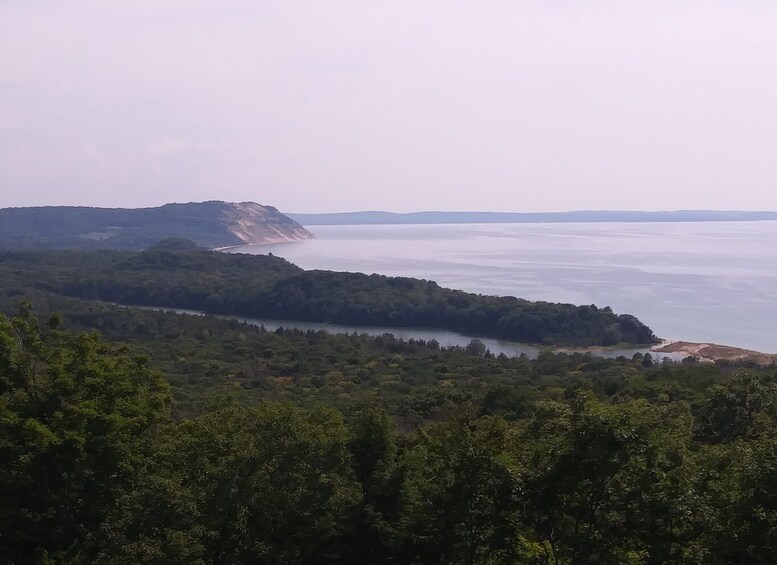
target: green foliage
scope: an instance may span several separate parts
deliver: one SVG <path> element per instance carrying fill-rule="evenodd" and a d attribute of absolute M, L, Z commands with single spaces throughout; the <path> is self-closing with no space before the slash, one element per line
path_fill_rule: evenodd
<path fill-rule="evenodd" d="M 627 562 L 636 556 L 649 557 L 657 561 L 679 561 L 688 524 L 683 523 L 695 508 L 686 506 L 692 501 L 689 464 L 690 416 L 681 406 L 660 407 L 641 401 L 612 405 L 604 404 L 583 393 L 566 403 L 549 403 L 537 410 L 535 418 L 525 429 L 526 463 L 528 470 L 526 480 L 526 520 L 531 524 L 539 540 L 553 558 L 565 563 Z"/>
<path fill-rule="evenodd" d="M 470 565 L 476 563 L 513 563 L 524 555 L 517 520 L 521 501 L 522 479 L 520 468 L 514 461 L 513 433 L 502 421 L 494 419 L 473 420 L 464 414 L 451 422 L 433 426 L 422 433 L 415 446 L 406 452 L 405 463 L 407 477 L 403 493 L 406 500 L 406 550 L 410 561 L 421 563 L 460 563 Z"/>
<path fill-rule="evenodd" d="M 415 564 L 773 563 L 777 550 L 777 440 L 775 433 L 775 367 L 737 370 L 733 365 L 689 364 L 544 353 L 536 360 L 485 355 L 478 347 L 442 348 L 437 343 L 281 329 L 271 332 L 234 321 L 88 303 L 44 294 L 35 296 L 43 324 L 26 303 L 15 318 L 0 317 L 0 562 L 19 563 L 392 563 Z M 72 331 L 100 327 L 110 345 L 95 334 Z M 169 418 L 172 391 L 176 419 Z"/>
<path fill-rule="evenodd" d="M 712 509 L 710 522 L 705 537 L 711 552 L 722 562 L 733 563 L 773 563 L 777 552 L 777 445 L 773 438 L 753 441 L 739 441 L 725 449 L 724 460 L 727 464 L 725 469 L 712 485 L 707 500 Z"/>
<path fill-rule="evenodd" d="M 700 412 L 697 434 L 701 440 L 713 443 L 728 442 L 741 438 L 756 439 L 762 436 L 773 436 L 777 430 L 774 425 L 777 420 L 777 389 L 774 385 L 774 379 L 765 380 L 753 372 L 749 371 L 738 374 L 722 385 L 712 387 L 708 393 L 708 399 Z"/>
<path fill-rule="evenodd" d="M 657 341 L 651 330 L 631 315 L 615 315 L 609 308 L 528 301 L 512 297 L 485 296 L 442 288 L 432 281 L 329 271 L 304 271 L 280 258 L 219 253 L 162 247 L 140 253 L 112 252 L 19 252 L 0 254 L 0 280 L 7 288 L 29 293 L 29 281 L 36 280 L 36 289 L 73 297 L 132 305 L 158 306 L 198 310 L 216 314 L 375 326 L 434 327 L 475 335 L 507 339 L 521 342 L 562 345 L 614 345 L 620 343 L 649 343 Z M 481 344 L 473 340 L 472 352 L 484 352 Z"/>
<path fill-rule="evenodd" d="M 167 429 L 144 482 L 124 500 L 112 523 L 113 538 L 105 556 L 117 554 L 127 563 L 159 561 L 221 563 L 324 563 L 336 561 L 339 539 L 351 513 L 359 501 L 359 489 L 350 469 L 346 430 L 341 417 L 331 410 L 317 410 L 308 414 L 288 405 L 261 404 L 255 407 L 227 407 Z"/>
<path fill-rule="evenodd" d="M 58 321 L 53 318 L 49 328 L 42 329 L 27 307 L 12 321 L 0 315 L 0 509 L 0 557 L 13 562 L 29 562 L 46 554 L 59 559 L 86 558 L 102 536 L 98 527 L 124 488 L 128 488 L 154 442 L 159 428 L 168 418 L 168 389 L 158 374 L 149 370 L 144 359 L 130 356 L 126 351 L 110 352 L 95 334 L 70 335 L 54 331 Z"/>

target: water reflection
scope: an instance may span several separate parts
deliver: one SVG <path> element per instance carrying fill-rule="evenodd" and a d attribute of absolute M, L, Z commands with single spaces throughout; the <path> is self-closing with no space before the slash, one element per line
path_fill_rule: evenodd
<path fill-rule="evenodd" d="M 273 331 L 279 328 L 321 331 L 338 334 L 363 334 L 374 336 L 390 334 L 399 339 L 428 341 L 435 340 L 443 347 L 466 347 L 474 338 L 483 343 L 488 350 L 496 355 L 503 354 L 511 357 L 523 354 L 532 359 L 539 355 L 540 349 L 532 345 L 489 338 L 468 336 L 454 332 L 444 330 L 371 326 L 358 326 L 284 320 L 264 319 L 217 315 L 222 319 L 228 319 L 263 327 L 268 330 Z M 610 358 L 621 356 L 631 357 L 636 353 L 644 354 L 650 352 L 650 348 L 602 348 L 589 351 L 596 356 Z M 192 315 L 206 315 L 201 312 L 192 310 L 165 308 L 154 308 L 152 309 Z M 660 359 L 666 357 L 672 360 L 681 360 L 685 355 L 675 354 L 661 354 L 652 352 L 653 358 Z"/>
<path fill-rule="evenodd" d="M 517 296 L 532 300 L 611 306 L 616 312 L 634 314 L 664 338 L 717 343 L 777 353 L 777 252 L 777 221 L 756 222 L 523 224 L 350 226 L 315 226 L 316 240 L 287 244 L 239 247 L 229 251 L 260 254 L 272 252 L 304 268 L 362 272 L 431 279 L 444 286 L 480 293 Z"/>

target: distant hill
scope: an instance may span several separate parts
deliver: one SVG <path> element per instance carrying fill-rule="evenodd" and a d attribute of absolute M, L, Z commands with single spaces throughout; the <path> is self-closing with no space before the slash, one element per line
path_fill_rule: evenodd
<path fill-rule="evenodd" d="M 290 218 L 305 226 L 324 225 L 366 225 L 389 224 L 452 224 L 475 223 L 562 223 L 585 222 L 697 222 L 720 221 L 752 221 L 777 220 L 777 212 L 723 211 L 690 210 L 683 211 L 640 212 L 634 211 L 582 211 L 535 213 L 489 212 L 451 212 L 433 211 L 409 213 L 396 213 L 381 211 L 374 211 L 310 214 L 288 214 Z"/>
<path fill-rule="evenodd" d="M 212 201 L 200 203 L 170 204 L 155 208 L 129 209 L 115 209 L 84 207 L 37 207 L 0 209 L 0 249 L 70 249 L 85 250 L 98 249 L 141 250 L 167 239 L 174 238 L 187 239 L 202 247 L 215 248 L 246 244 L 272 243 L 310 239 L 314 237 L 309 231 L 273 207 L 250 203 L 231 203 Z"/>

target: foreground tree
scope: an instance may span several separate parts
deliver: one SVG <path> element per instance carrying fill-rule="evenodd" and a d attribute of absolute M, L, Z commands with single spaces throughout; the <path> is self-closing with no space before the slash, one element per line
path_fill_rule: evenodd
<path fill-rule="evenodd" d="M 694 519 L 697 509 L 694 461 L 688 449 L 692 422 L 689 412 L 681 406 L 665 408 L 638 401 L 615 405 L 605 405 L 583 391 L 569 403 L 549 402 L 539 407 L 533 421 L 525 430 L 522 459 L 527 472 L 522 520 L 534 529 L 537 540 L 545 550 L 544 562 L 557 564 L 703 562 L 705 557 L 695 543 Z"/>
<path fill-rule="evenodd" d="M 58 319 L 52 318 L 46 328 L 42 328 L 27 305 L 23 305 L 20 314 L 11 320 L 0 314 L 0 560 L 26 564 L 48 558 L 60 561 L 89 561 L 101 543 L 101 525 L 109 510 L 128 487 L 144 464 L 160 427 L 168 418 L 169 391 L 160 376 L 149 369 L 144 359 L 129 356 L 126 351 L 110 352 L 95 334 L 68 334 L 57 331 Z"/>
<path fill-rule="evenodd" d="M 309 413 L 285 404 L 264 403 L 255 407 L 226 407 L 169 429 L 161 442 L 155 463 L 138 488 L 121 501 L 110 527 L 115 534 L 105 555 L 122 562 L 215 563 L 334 563 L 342 552 L 341 536 L 360 498 L 359 488 L 351 473 L 345 426 L 339 414 L 328 410 L 319 410 Z"/>
<path fill-rule="evenodd" d="M 407 505 L 406 526 L 406 561 L 421 563 L 457 563 L 469 565 L 480 563 L 490 564 L 524 562 L 532 553 L 521 534 L 517 511 L 520 501 L 520 474 L 510 454 L 513 433 L 502 420 L 495 418 L 474 420 L 467 416 L 461 416 L 452 422 L 433 426 L 423 432 L 417 444 L 406 455 L 407 476 L 404 493 Z"/>

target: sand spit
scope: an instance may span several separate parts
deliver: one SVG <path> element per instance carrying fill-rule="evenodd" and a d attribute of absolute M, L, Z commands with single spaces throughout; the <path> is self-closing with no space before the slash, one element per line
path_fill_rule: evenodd
<path fill-rule="evenodd" d="M 763 365 L 769 365 L 773 363 L 777 363 L 777 355 L 760 352 L 752 350 L 710 343 L 698 343 L 682 341 L 670 341 L 650 350 L 657 353 L 679 353 L 694 357 L 700 361 L 711 362 L 720 360 L 735 361 L 751 361 Z"/>

